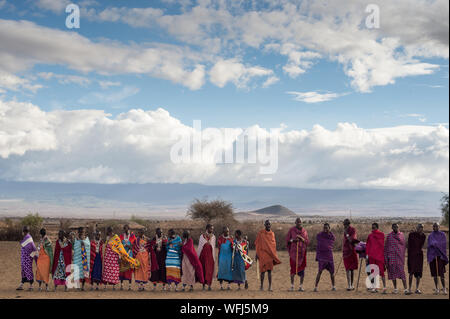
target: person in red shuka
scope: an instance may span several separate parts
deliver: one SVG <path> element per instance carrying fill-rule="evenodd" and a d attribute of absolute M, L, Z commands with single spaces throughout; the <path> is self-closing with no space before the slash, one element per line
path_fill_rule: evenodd
<path fill-rule="evenodd" d="M 214 233 L 214 226 L 210 224 L 206 225 L 206 232 L 200 236 L 197 250 L 197 254 L 202 265 L 204 278 L 203 289 L 204 291 L 207 284 L 208 285 L 208 289 L 210 292 L 211 288 L 212 280 L 215 274 L 215 264 L 216 260 L 215 255 L 215 251 L 216 239 Z"/>
<path fill-rule="evenodd" d="M 344 265 L 346 272 L 347 280 L 348 284 L 347 291 L 351 291 L 355 289 L 353 283 L 354 285 L 354 270 L 358 270 L 358 257 L 356 252 L 355 245 L 358 243 L 356 229 L 352 227 L 349 219 L 345 219 L 343 223 L 344 227 L 343 250 L 343 257 Z"/>
<path fill-rule="evenodd" d="M 381 277 L 383 285 L 383 294 L 386 294 L 386 282 L 384 273 L 385 269 L 385 263 L 384 248 L 385 234 L 378 229 L 379 228 L 378 223 L 372 223 L 372 231 L 369 235 L 367 239 L 366 248 L 366 256 L 369 264 L 378 266 L 379 272 L 379 276 Z M 377 286 L 369 289 L 374 293 L 378 292 Z"/>

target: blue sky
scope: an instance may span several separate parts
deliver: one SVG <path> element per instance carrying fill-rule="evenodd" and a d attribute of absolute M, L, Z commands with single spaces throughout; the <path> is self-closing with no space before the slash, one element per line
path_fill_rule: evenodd
<path fill-rule="evenodd" d="M 257 65 L 273 70 L 279 81 L 266 89 L 261 86 L 261 80 L 250 81 L 246 87 L 240 88 L 229 82 L 222 88 L 207 82 L 199 90 L 191 90 L 177 83 L 145 75 L 125 74 L 100 75 L 95 72 L 81 73 L 61 65 L 37 64 L 24 72 L 30 74 L 49 72 L 82 76 L 94 80 L 121 82 L 120 86 L 113 86 L 103 90 L 96 82 L 82 86 L 75 84 L 60 84 L 57 79 L 44 80 L 39 78 L 35 83 L 45 86 L 34 93 L 12 91 L 6 92 L 5 96 L 35 103 L 45 110 L 83 108 L 100 108 L 114 115 L 135 108 L 154 109 L 162 107 L 186 124 L 191 124 L 194 119 L 201 119 L 206 126 L 225 127 L 244 127 L 255 124 L 265 128 L 278 127 L 282 122 L 292 129 L 309 129 L 317 123 L 332 130 L 338 122 L 352 122 L 364 128 L 386 127 L 400 125 L 434 125 L 448 122 L 448 58 L 422 58 L 421 62 L 439 65 L 432 74 L 394 78 L 394 84 L 371 87 L 371 92 L 360 92 L 351 86 L 351 78 L 345 74 L 340 63 L 326 59 L 315 60 L 314 65 L 304 73 L 293 79 L 281 69 L 286 62 L 286 57 L 275 53 L 244 46 L 238 53 L 243 56 L 243 62 Z M 187 46 L 191 44 L 176 39 L 159 26 L 147 27 L 133 27 L 125 23 L 104 21 L 100 22 L 92 18 L 80 17 L 81 29 L 68 30 L 65 25 L 66 14 L 34 5 L 31 1 L 14 1 L 4 5 L 0 12 L 0 19 L 32 21 L 38 25 L 69 32 L 75 32 L 95 42 L 104 39 L 118 41 L 123 44 L 160 42 Z M 131 1 L 99 1 L 95 2 L 79 2 L 82 9 L 92 8 L 98 11 L 113 7 L 141 8 L 146 6 L 163 9 L 164 14 L 183 14 L 175 3 Z M 347 94 L 330 101 L 311 103 L 295 101 L 292 95 L 285 93 L 290 91 L 307 92 L 330 92 Z M 233 52 L 225 51 L 222 56 L 231 57 Z M 116 98 L 105 99 L 101 97 L 111 94 Z"/>
<path fill-rule="evenodd" d="M 60 136 L 44 140 L 59 129 L 52 121 L 61 114 L 87 114 L 75 127 L 85 127 L 91 117 L 102 123 L 127 118 L 134 122 L 133 111 L 143 109 L 148 117 L 177 121 L 190 128 L 194 120 L 201 120 L 203 128 L 245 128 L 255 125 L 265 129 L 282 127 L 296 136 L 304 129 L 312 139 L 324 132 L 323 139 L 339 140 L 338 145 L 347 145 L 347 134 L 375 134 L 369 139 L 375 147 L 390 134 L 400 142 L 375 151 L 373 156 L 406 152 L 413 157 L 404 167 L 370 172 L 362 172 L 364 177 L 353 177 L 352 173 L 334 178 L 332 172 L 324 173 L 336 187 L 387 186 L 406 188 L 411 181 L 423 189 L 447 189 L 449 183 L 427 176 L 429 169 L 448 179 L 448 106 L 449 102 L 448 37 L 448 1 L 406 1 L 378 1 L 381 25 L 371 30 L 365 22 L 368 15 L 365 1 L 353 1 L 345 5 L 338 1 L 307 1 L 285 0 L 262 1 L 195 0 L 127 1 L 72 1 L 80 7 L 80 29 L 68 29 L 65 24 L 69 0 L 0 1 L 0 98 L 8 118 L 4 114 L 4 136 L 11 138 L 0 142 L 0 167 L 9 173 L 0 174 L 0 178 L 28 180 L 66 180 L 60 176 L 73 176 L 63 169 L 57 177 L 28 171 L 36 159 L 24 157 L 61 148 Z M 96 182 L 153 181 L 153 177 L 134 180 L 108 175 L 110 168 L 99 157 L 95 163 L 73 163 L 74 181 L 91 181 L 83 171 L 93 169 L 99 174 Z M 203 173 L 186 178 L 177 176 L 159 176 L 158 181 L 229 183 L 219 172 L 209 179 L 199 178 Z M 49 126 L 32 127 L 31 105 L 36 106 Z M 307 181 L 298 183 L 280 177 L 275 185 L 323 187 Z M 287 147 L 284 161 L 301 166 Z M 21 167 L 11 168 L 11 155 L 24 160 Z M 27 137 L 17 145 L 10 142 L 22 134 Z M 249 180 L 245 175 L 235 176 L 238 184 Z M 351 147 L 362 148 L 357 152 L 368 153 L 365 143 Z M 35 129 L 40 133 L 32 138 L 27 134 Z M 420 176 L 403 174 L 414 170 Z M 29 123 L 13 125 L 13 116 L 19 116 L 14 123 Z M 400 136 L 396 128 L 405 126 Z M 98 110 L 111 116 L 100 115 L 93 110 Z M 300 147 L 296 141 L 289 147 Z M 336 159 L 330 155 L 330 164 Z"/>

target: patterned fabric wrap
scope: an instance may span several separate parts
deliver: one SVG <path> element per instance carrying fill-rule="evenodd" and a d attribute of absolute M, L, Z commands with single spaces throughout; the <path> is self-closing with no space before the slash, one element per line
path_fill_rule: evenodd
<path fill-rule="evenodd" d="M 404 268 L 405 260 L 405 253 L 406 247 L 404 234 L 401 232 L 395 233 L 391 231 L 386 238 L 384 251 L 385 257 L 385 265 L 387 269 L 388 273 L 388 279 L 393 280 L 398 278 L 401 279 L 406 279 L 405 274 Z"/>
<path fill-rule="evenodd" d="M 74 251 L 73 260 L 73 264 L 77 266 L 79 271 L 74 271 L 74 280 L 82 280 L 90 277 L 89 269 L 90 271 L 90 241 L 88 237 L 84 238 L 86 239 L 81 239 L 75 238 L 73 246 Z"/>
<path fill-rule="evenodd" d="M 26 234 L 20 243 L 21 245 L 21 276 L 23 282 L 34 282 L 33 268 L 32 263 L 33 259 L 37 260 L 37 249 L 30 234 Z"/>
<path fill-rule="evenodd" d="M 119 236 L 115 234 L 108 242 L 108 247 L 109 245 L 112 250 L 112 251 L 119 255 L 119 257 L 127 262 L 133 269 L 139 267 L 139 261 L 129 256 L 128 252 L 125 249 L 121 241 Z"/>
<path fill-rule="evenodd" d="M 181 282 L 181 250 L 182 242 L 181 237 L 177 235 L 173 240 L 172 238 L 168 239 L 167 249 L 166 262 L 166 279 L 169 284 L 173 282 L 177 284 Z"/>

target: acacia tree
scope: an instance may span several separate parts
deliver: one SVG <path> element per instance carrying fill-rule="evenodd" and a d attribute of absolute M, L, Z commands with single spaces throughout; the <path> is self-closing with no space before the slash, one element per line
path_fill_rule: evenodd
<path fill-rule="evenodd" d="M 231 203 L 219 199 L 210 201 L 204 200 L 195 199 L 188 209 L 187 216 L 193 219 L 201 219 L 208 223 L 212 220 L 218 219 L 225 220 L 234 220 L 233 215 L 234 211 Z"/>
<path fill-rule="evenodd" d="M 441 199 L 441 210 L 443 219 L 442 223 L 448 226 L 449 224 L 449 196 L 448 192 L 447 194 L 444 193 Z"/>

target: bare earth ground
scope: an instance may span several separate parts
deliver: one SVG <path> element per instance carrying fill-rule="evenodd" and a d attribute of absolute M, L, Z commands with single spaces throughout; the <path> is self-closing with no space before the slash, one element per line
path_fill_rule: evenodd
<path fill-rule="evenodd" d="M 138 292 L 137 287 L 133 284 L 133 291 L 115 291 L 109 286 L 107 291 L 74 291 L 64 292 L 61 286 L 58 292 L 37 292 L 37 283 L 35 283 L 33 292 L 15 290 L 20 281 L 20 245 L 16 242 L 7 242 L 1 241 L 0 246 L 0 298 L 59 298 L 63 299 L 92 298 L 120 298 L 177 299 L 188 299 L 192 298 L 201 299 L 218 299 L 222 298 L 237 299 L 267 298 L 290 299 L 345 299 L 349 298 L 368 299 L 448 299 L 449 295 L 433 295 L 433 281 L 430 275 L 428 265 L 424 263 L 424 277 L 421 284 L 423 294 L 406 296 L 402 294 L 396 295 L 391 294 L 393 287 L 390 281 L 387 285 L 389 294 L 385 295 L 379 294 L 373 294 L 366 291 L 365 284 L 366 273 L 361 272 L 361 278 L 358 292 L 347 292 L 345 273 L 342 263 L 336 278 L 337 292 L 330 291 L 331 286 L 328 272 L 324 272 L 319 286 L 319 292 L 313 292 L 314 282 L 317 271 L 317 262 L 314 261 L 315 253 L 309 252 L 307 258 L 307 264 L 304 287 L 306 292 L 289 292 L 290 283 L 289 272 L 289 258 L 286 251 L 279 252 L 279 256 L 282 261 L 281 265 L 276 266 L 273 273 L 273 292 L 259 291 L 259 284 L 257 283 L 256 270 L 253 265 L 247 272 L 249 283 L 249 290 L 236 291 L 237 286 L 233 285 L 231 291 L 220 291 L 218 282 L 214 281 L 212 291 L 202 291 L 200 284 L 195 285 L 195 292 L 186 292 L 162 291 L 159 286 L 156 291 L 149 290 L 150 284 L 145 292 Z M 341 253 L 335 252 L 335 267 L 338 268 Z M 398 281 L 398 286 L 403 292 L 402 283 Z M 254 250 L 249 254 L 254 258 Z M 298 276 L 295 283 L 298 289 Z M 53 289 L 52 282 L 49 289 Z M 355 282 L 358 277 L 355 273 Z"/>

